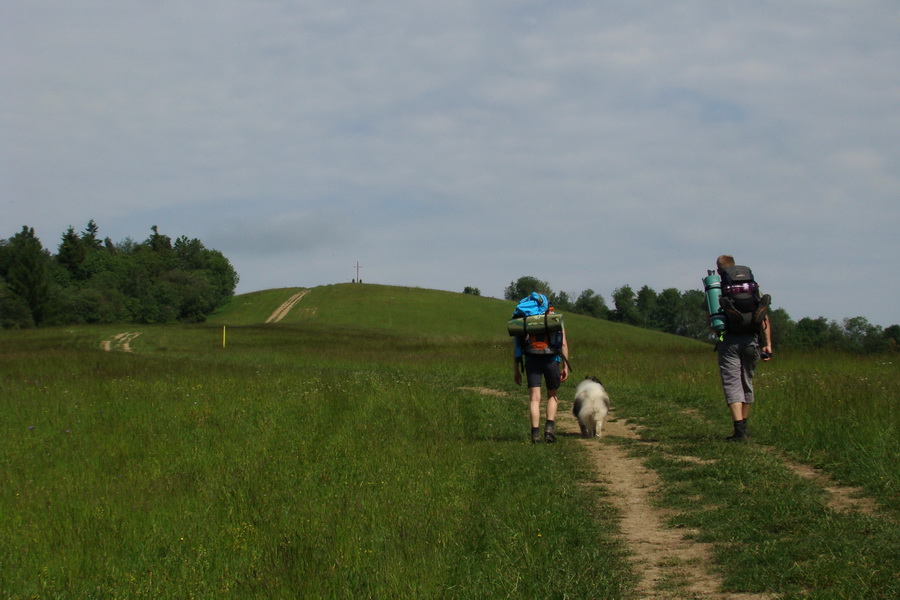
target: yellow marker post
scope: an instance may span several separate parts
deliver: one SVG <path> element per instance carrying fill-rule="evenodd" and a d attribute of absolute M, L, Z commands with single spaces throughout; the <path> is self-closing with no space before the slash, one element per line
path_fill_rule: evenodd
<path fill-rule="evenodd" d="M 222 342 L 222 344 L 223 350 L 226 346 L 226 326 L 223 325 Z"/>

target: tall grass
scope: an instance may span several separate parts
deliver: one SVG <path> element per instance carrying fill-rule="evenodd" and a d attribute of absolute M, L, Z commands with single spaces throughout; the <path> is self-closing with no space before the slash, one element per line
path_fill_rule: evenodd
<path fill-rule="evenodd" d="M 596 499 L 575 484 L 580 476 L 576 448 L 532 448 L 526 444 L 521 403 L 488 398 L 460 388 L 481 378 L 469 379 L 466 359 L 430 368 L 431 355 L 420 341 L 412 354 L 379 336 L 363 342 L 368 349 L 355 359 L 341 336 L 332 342 L 319 330 L 314 343 L 291 345 L 306 332 L 285 327 L 248 328 L 234 332 L 235 347 L 198 352 L 198 340 L 213 340 L 215 328 L 151 328 L 136 343 L 137 354 L 104 353 L 70 343 L 91 330 L 30 332 L 3 338 L 3 477 L 0 587 L 8 597 L 464 597 L 586 595 L 620 596 L 630 577 L 617 542 L 590 526 Z M 257 348 L 240 359 L 247 337 L 274 348 L 268 357 Z"/>
<path fill-rule="evenodd" d="M 131 354 L 100 351 L 100 341 L 128 328 L 90 327 L 0 333 L 0 593 L 9 598 L 446 597 L 629 597 L 635 576 L 616 535 L 615 515 L 600 493 L 578 484 L 591 477 L 582 447 L 564 436 L 555 446 L 529 445 L 524 391 L 513 384 L 509 341 L 503 328 L 512 303 L 448 293 L 364 285 L 315 287 L 281 324 L 260 324 L 294 289 L 238 298 L 206 326 L 142 327 Z M 730 426 L 710 346 L 595 319 L 566 317 L 576 378 L 596 373 L 609 388 L 617 415 L 639 425 L 643 440 L 622 443 L 660 472 L 665 484 L 658 499 L 673 513 L 672 525 L 695 528 L 717 548 L 718 563 L 732 591 L 776 591 L 788 597 L 892 597 L 900 593 L 891 574 L 897 564 L 897 422 L 891 407 L 897 395 L 898 366 L 882 358 L 780 356 L 758 369 L 758 403 L 752 415 L 753 445 L 730 445 L 721 441 Z M 789 473 L 778 460 L 780 451 L 816 464 L 844 482 L 865 486 L 885 512 L 874 517 L 827 510 L 821 490 Z M 479 394 L 478 387 L 504 392 L 505 396 Z M 563 391 L 564 411 L 571 400 L 569 383 Z"/>
<path fill-rule="evenodd" d="M 755 381 L 756 399 L 750 420 L 755 442 L 772 445 L 801 461 L 820 468 L 847 484 L 863 487 L 893 512 L 900 509 L 898 478 L 900 474 L 900 414 L 893 407 L 900 394 L 900 362 L 892 355 L 863 356 L 840 354 L 778 353 L 772 361 L 758 364 Z M 731 422 L 724 400 L 712 345 L 684 343 L 662 335 L 650 344 L 625 337 L 612 344 L 588 329 L 582 342 L 575 333 L 570 333 L 574 352 L 590 358 L 581 370 L 589 374 L 598 374 L 614 395 L 618 391 L 620 413 L 650 425 L 661 425 L 686 409 L 714 424 L 722 438 L 730 433 Z"/>
<path fill-rule="evenodd" d="M 656 502 L 673 513 L 671 526 L 698 531 L 697 538 L 713 544 L 727 590 L 735 592 L 780 592 L 787 598 L 891 598 L 900 596 L 900 530 L 897 523 L 900 442 L 894 405 L 900 379 L 897 364 L 888 357 L 783 354 L 757 368 L 757 401 L 751 413 L 752 444 L 733 444 L 723 441 L 731 427 L 716 369 L 716 357 L 709 346 L 686 347 L 659 339 L 670 347 L 624 344 L 614 350 L 595 340 L 586 341 L 584 351 L 593 358 L 588 368 L 606 378 L 617 414 L 640 426 L 641 439 L 626 444 L 662 476 L 664 484 Z M 876 515 L 838 511 L 829 507 L 827 491 L 797 476 L 784 465 L 782 453 L 822 469 L 837 482 L 861 487 L 880 503 Z"/>
<path fill-rule="evenodd" d="M 885 504 L 895 510 L 900 509 L 900 493 L 897 476 L 900 471 L 900 445 L 897 438 L 900 416 L 893 406 L 900 395 L 900 371 L 892 355 L 865 357 L 829 354 L 815 356 L 789 356 L 759 377 L 761 394 L 766 401 L 760 404 L 759 418 L 770 424 L 765 436 L 798 458 L 826 470 L 841 480 L 865 487 Z"/>

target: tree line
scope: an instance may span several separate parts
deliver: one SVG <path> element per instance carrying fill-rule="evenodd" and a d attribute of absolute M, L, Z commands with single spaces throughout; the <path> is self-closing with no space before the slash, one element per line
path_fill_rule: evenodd
<path fill-rule="evenodd" d="M 70 226 L 62 236 L 55 255 L 43 247 L 33 228 L 27 226 L 9 239 L 0 239 L 0 327 L 11 328 L 69 324 L 202 322 L 206 317 L 232 297 L 239 278 L 229 261 L 218 251 L 205 248 L 200 240 L 183 236 L 173 241 L 153 226 L 149 238 L 137 244 L 130 237 L 118 243 L 100 238 L 98 226 L 91 219 L 81 233 Z"/>
<path fill-rule="evenodd" d="M 557 310 L 600 318 L 705 341 L 712 341 L 716 338 L 708 325 L 704 291 L 699 289 L 683 291 L 673 288 L 668 288 L 658 292 L 645 285 L 636 292 L 629 284 L 616 288 L 612 295 L 613 308 L 608 306 L 603 296 L 590 289 L 584 290 L 574 299 L 565 292 L 555 292 L 548 283 L 531 276 L 523 276 L 504 289 L 504 299 L 517 301 L 535 291 L 545 294 Z M 895 324 L 885 328 L 872 324 L 864 317 L 845 318 L 841 324 L 822 317 L 793 320 L 783 308 L 771 308 L 769 314 L 772 330 L 773 344 L 776 348 L 819 349 L 865 353 L 896 352 L 900 347 L 900 325 Z"/>

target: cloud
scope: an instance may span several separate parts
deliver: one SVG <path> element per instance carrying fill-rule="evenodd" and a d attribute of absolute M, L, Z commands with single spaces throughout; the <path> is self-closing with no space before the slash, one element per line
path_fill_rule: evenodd
<path fill-rule="evenodd" d="M 288 254 L 306 254 L 323 249 L 344 247 L 359 235 L 358 228 L 352 220 L 344 215 L 322 211 L 290 212 L 278 215 L 242 218 L 226 221 L 206 233 L 213 245 L 226 248 L 237 254 L 269 256 Z"/>

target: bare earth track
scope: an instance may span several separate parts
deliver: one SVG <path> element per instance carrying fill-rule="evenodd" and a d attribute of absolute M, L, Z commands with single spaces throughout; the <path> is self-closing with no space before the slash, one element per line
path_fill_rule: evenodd
<path fill-rule="evenodd" d="M 860 488 L 838 484 L 826 474 L 808 465 L 794 462 L 786 458 L 782 458 L 785 465 L 797 475 L 811 481 L 828 492 L 828 504 L 831 509 L 837 511 L 856 511 L 871 515 L 876 514 L 876 503 L 871 498 L 863 496 L 864 491 Z"/>
<path fill-rule="evenodd" d="M 273 312 L 266 321 L 266 323 L 276 323 L 282 320 L 299 301 L 307 294 L 309 290 L 303 290 L 293 295 Z"/>
<path fill-rule="evenodd" d="M 682 600 L 686 599 L 731 600 L 771 600 L 776 594 L 722 593 L 722 579 L 708 567 L 714 563 L 711 545 L 691 539 L 695 531 L 671 528 L 666 525 L 668 511 L 655 507 L 650 501 L 660 484 L 657 474 L 646 467 L 640 459 L 630 456 L 616 440 L 621 439 L 640 439 L 637 429 L 623 420 L 618 421 L 612 413 L 604 426 L 602 439 L 577 439 L 587 448 L 597 479 L 584 485 L 603 487 L 608 493 L 607 497 L 621 515 L 620 528 L 636 571 L 641 577 L 636 590 L 636 597 L 642 600 Z M 840 485 L 811 467 L 782 458 L 784 464 L 796 474 L 812 481 L 829 492 L 829 506 L 834 510 L 853 510 L 871 514 L 875 511 L 875 503 L 858 489 Z M 579 428 L 573 415 L 561 405 L 557 418 L 558 432 L 571 437 L 579 437 Z M 486 395 L 509 397 L 506 392 L 485 388 L 462 388 Z"/>
<path fill-rule="evenodd" d="M 609 498 L 621 516 L 620 529 L 631 555 L 635 570 L 641 577 L 636 590 L 638 599 L 645 600 L 707 599 L 712 600 L 768 600 L 774 596 L 755 594 L 728 594 L 721 592 L 722 583 L 720 578 L 707 567 L 713 562 L 709 545 L 685 537 L 692 531 L 674 529 L 666 526 L 666 512 L 651 505 L 650 498 L 660 484 L 656 473 L 645 467 L 640 459 L 632 457 L 615 442 L 616 438 L 638 439 L 639 435 L 634 427 L 614 418 L 613 414 L 604 426 L 602 441 L 594 439 L 578 439 L 588 450 L 598 479 L 585 485 L 603 486 L 609 493 Z M 557 416 L 558 432 L 576 437 L 580 430 L 573 415 L 561 405 Z M 509 396 L 501 391 L 484 388 L 465 388 L 485 395 Z"/>
<path fill-rule="evenodd" d="M 612 418 L 604 426 L 603 440 L 580 440 L 587 447 L 599 479 L 592 485 L 603 485 L 610 493 L 610 499 L 621 515 L 620 528 L 631 553 L 636 572 L 643 576 L 636 589 L 639 598 L 649 600 L 697 598 L 721 600 L 765 600 L 773 596 L 756 594 L 727 594 L 721 592 L 722 583 L 720 578 L 706 567 L 712 563 L 712 553 L 709 545 L 685 537 L 694 532 L 666 527 L 667 514 L 651 505 L 650 498 L 660 485 L 656 473 L 646 468 L 640 459 L 629 456 L 612 438 L 639 439 L 637 431 L 625 422 Z M 557 417 L 560 429 L 566 433 L 577 434 L 579 430 L 576 420 L 568 411 L 560 410 Z"/>
<path fill-rule="evenodd" d="M 101 341 L 100 345 L 102 350 L 109 351 L 133 352 L 130 343 L 142 333 L 139 332 L 125 332 L 116 335 L 109 339 Z M 278 307 L 267 319 L 265 323 L 276 323 L 282 320 L 307 293 L 310 290 L 302 290 L 294 294 Z"/>
<path fill-rule="evenodd" d="M 113 350 L 127 352 L 132 352 L 131 343 L 134 339 L 142 334 L 139 332 L 125 332 L 116 335 L 109 339 L 101 342 L 101 348 L 106 351 L 111 351 Z"/>
<path fill-rule="evenodd" d="M 835 511 L 856 511 L 871 515 L 876 514 L 877 508 L 875 501 L 868 497 L 864 496 L 864 491 L 860 488 L 840 484 L 836 482 L 829 476 L 811 466 L 796 462 L 778 453 L 779 458 L 786 467 L 798 476 L 810 481 L 827 492 L 827 501 L 829 508 Z M 698 411 L 689 410 L 684 412 L 698 419 L 705 419 Z M 773 448 L 772 453 L 777 453 Z"/>

